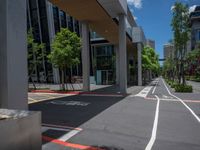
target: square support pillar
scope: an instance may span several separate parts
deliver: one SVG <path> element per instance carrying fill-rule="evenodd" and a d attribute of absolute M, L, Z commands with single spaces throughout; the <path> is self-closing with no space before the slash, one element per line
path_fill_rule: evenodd
<path fill-rule="evenodd" d="M 137 57 L 138 55 L 137 61 L 138 59 L 138 86 L 142 86 L 142 44 L 141 43 L 137 43 L 137 50 L 138 54 Z"/>
<path fill-rule="evenodd" d="M 48 27 L 48 31 L 50 40 L 50 44 L 52 44 L 53 40 L 55 37 L 55 30 L 54 23 L 51 23 L 54 21 L 53 14 L 53 4 L 48 1 L 46 1 L 47 15 Z M 54 83 L 59 84 L 60 82 L 60 75 L 59 70 L 58 68 L 54 68 L 52 65 L 53 69 L 53 79 Z"/>
<path fill-rule="evenodd" d="M 119 69 L 120 71 L 119 66 L 119 61 L 120 63 L 119 56 L 119 49 L 118 45 L 115 45 L 114 48 L 115 48 L 116 58 L 116 84 L 119 85 L 120 76 L 120 72 Z"/>
<path fill-rule="evenodd" d="M 90 91 L 90 56 L 89 49 L 90 51 L 89 46 L 90 46 L 89 43 L 89 27 L 87 22 L 82 22 L 82 65 L 83 81 L 83 91 Z"/>
<path fill-rule="evenodd" d="M 126 15 L 124 14 L 120 14 L 119 17 L 119 64 L 120 72 L 119 70 L 120 74 L 120 92 L 123 93 L 127 93 L 127 55 L 126 38 Z"/>
<path fill-rule="evenodd" d="M 129 65 L 131 64 L 129 64 L 130 62 L 131 57 L 130 59 L 131 55 L 130 57 L 131 54 L 130 53 L 132 52 L 128 51 L 127 52 L 127 84 L 130 84 L 130 75 L 131 77 L 130 73 L 130 69 Z"/>
<path fill-rule="evenodd" d="M 28 87 L 27 64 L 27 31 L 26 4 L 26 0 L 18 0 L 16 3 L 16 0 L 1 0 L 0 3 L 0 21 L 1 19 L 0 28 L 0 85 L 0 108 L 17 109 L 21 109 L 25 110 L 28 109 L 28 103 L 27 92 Z"/>

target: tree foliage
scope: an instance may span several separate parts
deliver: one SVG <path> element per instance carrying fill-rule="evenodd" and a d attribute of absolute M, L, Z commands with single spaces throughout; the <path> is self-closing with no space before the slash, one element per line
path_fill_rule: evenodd
<path fill-rule="evenodd" d="M 81 61 L 79 60 L 80 56 L 81 41 L 80 39 L 77 35 L 76 33 L 70 31 L 66 28 L 62 28 L 60 32 L 57 33 L 54 40 L 53 41 L 52 46 L 52 50 L 48 57 L 50 61 L 53 65 L 55 68 L 59 68 L 62 72 L 62 86 L 63 90 L 65 89 L 64 86 L 64 69 L 69 68 L 79 63 Z"/>
<path fill-rule="evenodd" d="M 163 64 L 163 71 L 162 69 L 163 73 L 163 76 L 165 76 L 165 78 L 168 78 L 173 81 L 174 79 L 174 71 L 176 67 L 174 64 L 175 64 L 175 62 L 173 58 L 172 57 L 168 57 L 170 58 L 167 58 Z"/>
<path fill-rule="evenodd" d="M 193 76 L 197 78 L 200 78 L 200 65 L 199 67 L 200 61 L 200 48 L 199 48 L 197 49 L 196 49 L 192 51 L 189 52 L 186 57 L 185 70 L 187 71 L 186 75 Z"/>
<path fill-rule="evenodd" d="M 28 74 L 30 79 L 32 80 L 32 75 L 37 72 L 36 71 L 37 66 L 42 65 L 43 58 L 45 57 L 45 51 L 44 53 L 45 44 L 43 43 L 39 43 L 35 42 L 32 32 L 32 30 L 31 28 L 28 32 L 27 37 L 28 54 Z"/>
<path fill-rule="evenodd" d="M 154 74 L 158 74 L 160 69 L 159 58 L 159 57 L 156 53 L 154 49 L 148 46 L 144 47 L 144 48 L 142 52 L 142 67 L 143 73 L 148 71 L 152 71 Z"/>
<path fill-rule="evenodd" d="M 173 14 L 172 13 L 173 17 L 171 23 L 173 33 L 174 37 L 173 36 L 174 41 L 175 51 L 175 57 L 177 69 L 177 74 L 179 81 L 179 83 L 185 84 L 185 75 L 184 77 L 185 72 L 184 69 L 184 65 L 185 57 L 187 49 L 187 42 L 189 39 L 190 28 L 189 27 L 189 11 L 188 6 L 183 4 L 179 2 L 176 2 L 172 10 Z"/>

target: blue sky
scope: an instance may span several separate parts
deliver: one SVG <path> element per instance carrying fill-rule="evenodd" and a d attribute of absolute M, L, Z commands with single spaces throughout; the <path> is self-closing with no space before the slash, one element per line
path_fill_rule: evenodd
<path fill-rule="evenodd" d="M 146 37 L 155 40 L 156 44 L 156 50 L 160 57 L 161 58 L 163 58 L 163 45 L 169 41 L 172 37 L 172 33 L 170 24 L 171 22 L 172 15 L 171 14 L 171 8 L 176 0 L 127 0 L 129 4 L 129 6 L 135 17 L 137 22 L 138 26 L 142 26 L 143 29 Z M 196 5 L 200 5 L 200 0 L 178 0 L 184 3 L 186 3 L 190 6 Z"/>

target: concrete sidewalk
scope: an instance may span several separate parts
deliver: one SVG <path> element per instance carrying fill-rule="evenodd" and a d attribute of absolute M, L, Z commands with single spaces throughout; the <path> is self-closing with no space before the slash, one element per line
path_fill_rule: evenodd
<path fill-rule="evenodd" d="M 200 82 L 191 81 L 187 81 L 187 84 L 192 86 L 193 88 L 193 93 L 200 93 Z"/>
<path fill-rule="evenodd" d="M 118 94 L 120 90 L 119 87 L 120 86 L 114 85 L 98 85 L 92 84 L 90 85 L 91 87 L 91 92 L 99 93 L 104 94 L 104 93 L 107 94 Z M 38 90 L 43 89 L 55 90 L 59 90 L 61 89 L 60 84 L 36 84 L 36 86 Z M 73 84 L 67 83 L 69 84 L 65 84 L 67 90 L 70 91 L 81 91 L 82 89 L 82 83 L 78 83 L 77 85 L 77 83 Z M 127 93 L 130 94 L 136 94 L 144 88 L 144 86 L 131 86 L 127 88 Z M 31 84 L 29 84 L 29 88 L 33 88 L 33 85 Z"/>

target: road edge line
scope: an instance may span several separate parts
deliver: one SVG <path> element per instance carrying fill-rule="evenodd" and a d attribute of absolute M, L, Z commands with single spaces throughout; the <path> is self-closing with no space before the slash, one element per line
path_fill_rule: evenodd
<path fill-rule="evenodd" d="M 145 149 L 146 150 L 151 150 L 156 139 L 157 129 L 158 124 L 159 112 L 160 100 L 158 96 L 156 94 L 155 96 L 157 100 L 157 103 L 156 108 L 154 121 L 152 133 L 151 138 Z"/>
<path fill-rule="evenodd" d="M 46 136 L 42 136 L 42 140 L 49 142 L 50 142 L 64 146 L 71 148 L 73 148 L 83 150 L 87 150 L 85 149 L 90 150 L 102 150 L 102 149 L 89 146 L 77 144 L 66 142 L 62 142 L 64 141 L 59 140 Z"/>
<path fill-rule="evenodd" d="M 154 94 L 157 86 L 160 81 L 160 77 L 154 88 L 153 89 L 152 94 Z"/>
<path fill-rule="evenodd" d="M 200 119 L 195 113 L 183 100 L 176 96 L 171 93 L 166 85 L 165 81 L 162 79 L 163 82 L 165 87 L 170 95 L 176 98 L 188 109 L 197 120 L 200 124 Z"/>

